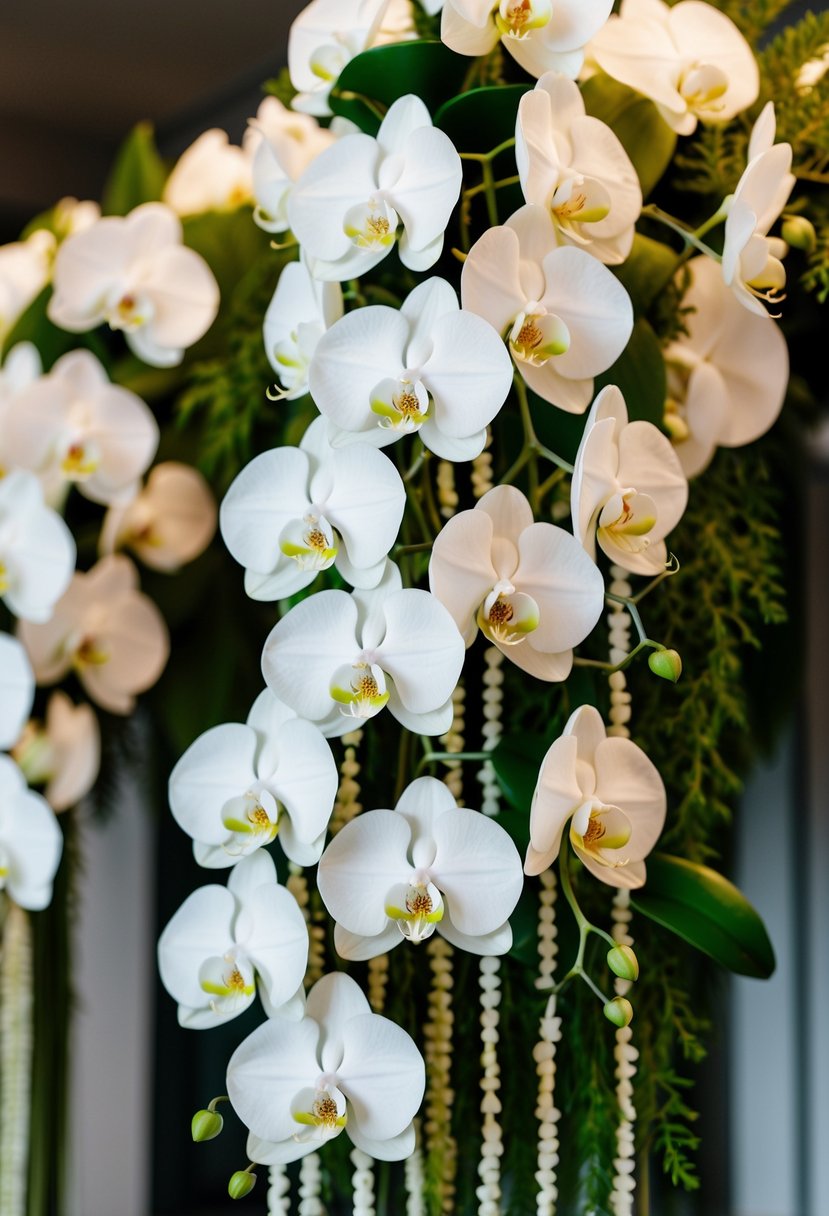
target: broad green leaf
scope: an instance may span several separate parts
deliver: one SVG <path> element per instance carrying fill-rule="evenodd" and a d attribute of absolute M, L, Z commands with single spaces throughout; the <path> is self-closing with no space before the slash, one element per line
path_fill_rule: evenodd
<path fill-rule="evenodd" d="M 236 287 L 251 268 L 260 265 L 263 258 L 270 258 L 274 265 L 274 286 L 285 257 L 270 249 L 271 236 L 263 231 L 254 223 L 250 206 L 243 206 L 231 211 L 211 211 L 185 218 L 183 222 L 184 243 L 203 257 L 210 267 L 219 285 L 223 305 L 227 305 Z M 293 256 L 293 250 L 284 256 Z"/>
<path fill-rule="evenodd" d="M 662 177 L 671 161 L 676 144 L 677 136 L 661 117 L 654 103 L 640 94 L 600 73 L 585 81 L 582 92 L 587 112 L 610 126 L 630 157 L 640 179 L 643 195 L 647 197 Z"/>
<path fill-rule="evenodd" d="M 452 140 L 459 152 L 484 153 L 510 139 L 514 139 L 518 108 L 521 97 L 528 91 L 530 86 L 521 84 L 492 86 L 474 89 L 452 98 L 439 108 L 434 117 L 435 125 L 441 128 Z"/>
<path fill-rule="evenodd" d="M 676 271 L 679 260 L 675 251 L 663 243 L 636 233 L 630 255 L 624 263 L 614 268 L 614 273 L 629 292 L 636 317 L 645 315 L 655 299 L 670 281 Z"/>
<path fill-rule="evenodd" d="M 655 921 L 736 974 L 765 979 L 771 976 L 775 968 L 774 952 L 762 919 L 738 888 L 713 869 L 665 854 L 656 854 L 647 861 L 647 884 L 632 895 L 631 903 L 635 910 Z"/>
<path fill-rule="evenodd" d="M 47 306 L 52 293 L 51 285 L 47 285 L 21 315 L 2 343 L 2 350 L 4 355 L 20 342 L 31 342 L 37 347 L 45 370 L 49 370 L 58 358 L 75 347 L 93 344 L 85 340 L 87 336 L 82 336 L 64 331 L 52 324 L 47 315 Z"/>
<path fill-rule="evenodd" d="M 136 125 L 119 150 L 104 191 L 102 202 L 103 215 L 125 215 L 140 204 L 161 199 L 167 175 L 167 170 L 156 148 L 153 128 L 150 123 L 143 122 Z"/>
<path fill-rule="evenodd" d="M 330 95 L 330 102 L 333 112 L 353 121 L 365 132 L 375 136 L 383 115 L 390 105 L 400 97 L 413 93 L 420 97 L 432 114 L 460 88 L 469 65 L 465 58 L 454 54 L 440 41 L 415 40 L 373 48 L 358 55 L 346 65 Z"/>
<path fill-rule="evenodd" d="M 620 357 L 612 367 L 595 380 L 595 394 L 607 385 L 614 384 L 621 390 L 625 398 L 630 420 L 646 420 L 658 426 L 662 425 L 667 388 L 665 363 L 659 342 L 650 324 L 643 317 L 635 322 L 631 339 Z"/>
<path fill-rule="evenodd" d="M 539 736 L 514 735 L 505 737 L 492 752 L 492 763 L 500 786 L 507 800 L 514 809 L 528 816 L 540 766 L 550 744 Z"/>

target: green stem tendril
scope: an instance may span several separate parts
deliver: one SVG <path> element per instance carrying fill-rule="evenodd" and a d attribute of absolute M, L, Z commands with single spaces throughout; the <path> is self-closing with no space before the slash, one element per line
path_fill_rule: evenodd
<path fill-rule="evenodd" d="M 685 257 L 690 256 L 690 249 L 694 248 L 717 262 L 721 262 L 721 256 L 704 243 L 701 238 L 712 228 L 725 219 L 726 213 L 722 208 L 713 216 L 696 230 L 692 230 L 680 221 L 671 216 L 654 204 L 648 204 L 643 209 L 641 214 L 668 227 L 682 238 L 688 248 Z"/>
<path fill-rule="evenodd" d="M 563 835 L 559 856 L 559 871 L 562 890 L 575 918 L 579 932 L 579 943 L 576 959 L 570 969 L 560 982 L 554 986 L 553 993 L 558 995 L 572 979 L 579 978 L 584 982 L 604 1005 L 609 1001 L 584 969 L 584 959 L 588 937 L 592 933 L 600 937 L 612 947 L 616 945 L 610 934 L 590 922 L 581 909 L 573 889 L 571 869 L 571 858 L 568 835 L 566 830 Z"/>

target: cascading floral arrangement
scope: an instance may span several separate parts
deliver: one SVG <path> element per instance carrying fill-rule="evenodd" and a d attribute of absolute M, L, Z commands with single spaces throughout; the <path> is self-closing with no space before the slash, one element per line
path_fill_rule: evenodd
<path fill-rule="evenodd" d="M 273 82 L 241 149 L 209 130 L 166 172 L 144 127 L 126 143 L 100 210 L 66 201 L 0 254 L 4 351 L 0 405 L 0 586 L 18 633 L 0 636 L 1 874 L 5 886 L 0 1115 L 5 1213 L 41 1216 L 58 1181 L 26 1187 L 42 1165 L 50 1083 L 31 1061 L 45 991 L 68 991 L 65 927 L 71 903 L 72 851 L 51 922 L 28 916 L 48 904 L 64 838 L 53 813 L 74 806 L 95 782 L 100 739 L 93 710 L 53 691 L 40 722 L 29 721 L 34 688 L 73 679 L 103 711 L 108 740 L 172 653 L 147 732 L 179 755 L 169 780 L 169 809 L 216 880 L 191 892 L 160 935 L 159 971 L 185 1029 L 211 1029 L 261 1003 L 264 1019 L 229 1057 L 226 1089 L 193 1117 L 194 1141 L 219 1135 L 224 1100 L 247 1131 L 249 1164 L 230 1177 L 230 1196 L 242 1199 L 265 1173 L 269 1214 L 288 1213 L 297 1172 L 300 1213 L 609 1213 L 647 1211 L 648 1161 L 660 1160 L 674 1185 L 696 1187 L 686 1065 L 700 1060 L 708 1027 L 700 990 L 712 963 L 761 978 L 775 965 L 763 922 L 736 888 L 711 867 L 747 758 L 752 647 L 784 637 L 778 488 L 794 441 L 777 422 L 789 384 L 785 255 L 802 261 L 794 339 L 829 292 L 824 142 L 829 106 L 823 78 L 829 19 L 812 16 L 774 38 L 766 33 L 787 4 L 645 0 L 484 0 L 313 0 L 291 27 L 288 73 Z M 127 546 L 151 569 L 172 573 L 209 546 L 216 515 L 203 477 L 181 462 L 155 465 L 161 423 L 162 448 L 198 464 L 221 491 L 220 537 L 183 580 L 152 584 L 168 622 L 139 587 Z M 59 982 L 29 975 L 59 957 Z"/>

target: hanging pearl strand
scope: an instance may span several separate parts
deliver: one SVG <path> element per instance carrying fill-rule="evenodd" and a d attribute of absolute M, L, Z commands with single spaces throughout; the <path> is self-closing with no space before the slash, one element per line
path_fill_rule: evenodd
<path fill-rule="evenodd" d="M 361 1150 L 356 1148 L 350 1154 L 350 1159 L 355 1168 L 352 1178 L 353 1192 L 353 1216 L 375 1216 L 375 1205 L 373 1159 Z"/>
<path fill-rule="evenodd" d="M 557 997 L 551 994 L 539 1026 L 539 1039 L 533 1053 L 539 1080 L 536 1116 L 539 1122 L 538 1143 L 538 1167 L 535 1178 L 539 1188 L 536 1201 L 537 1216 L 555 1216 L 558 1196 L 557 1181 L 557 1167 L 559 1160 L 558 1125 L 561 1115 L 555 1104 L 556 1050 L 561 1037 L 561 1021 L 556 1012 Z M 538 934 L 539 974 L 537 985 L 542 991 L 552 987 L 558 952 L 555 906 L 557 891 L 557 876 L 551 867 L 541 875 Z"/>
<path fill-rule="evenodd" d="M 382 954 L 368 960 L 368 999 L 373 1011 L 378 1014 L 382 1014 L 385 1006 L 386 989 L 388 981 L 389 959 L 388 954 Z"/>
<path fill-rule="evenodd" d="M 491 451 L 492 437 L 492 429 L 487 427 L 487 437 L 485 449 L 472 461 L 471 482 L 473 495 L 477 500 L 493 488 L 493 459 Z"/>
<path fill-rule="evenodd" d="M 330 824 L 331 836 L 335 835 L 363 809 L 360 800 L 361 790 L 359 780 L 361 765 L 358 759 L 358 749 L 363 737 L 363 731 L 359 728 L 343 736 L 342 741 L 345 746 L 345 754 L 340 766 L 340 781 L 336 800 Z"/>
<path fill-rule="evenodd" d="M 445 751 L 451 753 L 463 752 L 464 748 L 465 708 L 466 689 L 461 680 L 459 681 L 452 695 L 453 709 L 453 720 L 449 731 L 440 739 Z M 463 767 L 461 761 L 448 761 L 446 765 L 447 769 L 445 783 L 458 803 L 463 805 Z"/>
<path fill-rule="evenodd" d="M 424 1193 L 425 1182 L 423 1164 L 421 1120 L 415 1119 L 416 1146 L 412 1154 L 405 1160 L 404 1170 L 406 1197 L 406 1216 L 426 1216 Z"/>
<path fill-rule="evenodd" d="M 33 1049 L 33 988 L 31 919 L 27 913 L 8 899 L 2 930 L 2 958 L 0 962 L 0 1212 L 5 1216 L 25 1216 L 27 1208 L 27 1179 L 29 1160 L 29 1134 L 31 1099 L 31 1076 Z"/>
<path fill-rule="evenodd" d="M 267 1195 L 268 1216 L 289 1216 L 290 1210 L 290 1183 L 284 1165 L 277 1165 L 269 1167 L 269 1187 Z"/>
<path fill-rule="evenodd" d="M 451 1087 L 451 1073 L 454 1013 L 452 1007 L 453 967 L 453 947 L 442 937 L 436 934 L 428 940 L 427 950 L 433 978 L 428 998 L 428 1013 L 424 1033 L 425 1058 L 427 1074 L 425 1134 L 430 1170 L 436 1177 L 442 1212 L 451 1213 L 454 1209 L 457 1145 L 451 1133 L 451 1122 L 454 1093 Z"/>
<path fill-rule="evenodd" d="M 454 463 L 447 461 L 441 460 L 437 466 L 436 482 L 438 502 L 441 516 L 447 519 L 452 517 L 457 509 L 459 498 L 456 489 Z"/>
<path fill-rule="evenodd" d="M 313 1152 L 301 1159 L 299 1179 L 299 1192 L 300 1200 L 298 1208 L 298 1216 L 325 1216 L 325 1210 L 321 1200 L 321 1159 L 319 1153 Z"/>
<path fill-rule="evenodd" d="M 504 679 L 503 669 L 504 655 L 496 646 L 489 646 L 484 653 L 485 670 L 483 677 L 484 688 L 483 697 L 484 706 L 483 751 L 493 751 L 502 738 L 503 687 Z M 482 787 L 482 812 L 488 816 L 496 816 L 500 808 L 500 790 L 493 765 L 490 761 L 485 761 L 477 775 Z"/>
<path fill-rule="evenodd" d="M 632 1043 L 632 1028 L 628 1026 L 616 1029 L 614 1055 L 615 1061 L 616 1095 L 621 1118 L 616 1133 L 616 1154 L 610 1204 L 614 1216 L 633 1216 L 635 1152 L 635 1132 L 636 1111 L 633 1101 L 633 1088 L 638 1052 Z M 624 671 L 610 675 L 611 701 L 609 736 L 630 737 L 631 700 Z M 614 603 L 610 607 L 608 618 L 610 633 L 610 662 L 615 664 L 623 660 L 630 648 L 631 620 L 623 605 Z M 628 890 L 619 890 L 614 898 L 612 936 L 619 945 L 634 946 L 629 929 L 631 916 Z M 611 592 L 627 599 L 633 592 L 625 570 L 615 565 L 611 567 Z M 631 986 L 629 982 L 617 978 L 613 987 L 617 996 L 626 996 Z"/>
<path fill-rule="evenodd" d="M 482 1149 L 478 1172 L 481 1182 L 476 1192 L 479 1201 L 478 1216 L 501 1216 L 501 1176 L 500 1161 L 504 1150 L 502 1130 L 498 1117 L 503 1109 L 498 1094 L 501 1084 L 497 1045 L 499 1038 L 499 1007 L 501 999 L 500 958 L 487 956 L 481 958 L 479 978 L 482 1010 L 480 1017 L 481 1028 L 483 1076 L 481 1082 L 483 1093 L 480 1109 L 482 1114 Z"/>
<path fill-rule="evenodd" d="M 304 982 L 306 989 L 310 988 L 325 972 L 325 928 L 320 924 L 314 923 L 311 914 L 308 883 L 302 868 L 297 863 L 289 862 L 289 875 L 286 886 L 294 897 L 306 921 L 309 939 L 309 953 Z"/>

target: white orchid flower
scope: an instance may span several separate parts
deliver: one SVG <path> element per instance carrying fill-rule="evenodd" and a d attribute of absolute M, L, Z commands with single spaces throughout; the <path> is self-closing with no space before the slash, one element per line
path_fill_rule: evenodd
<path fill-rule="evenodd" d="M 279 396 L 289 400 L 297 399 L 309 391 L 309 369 L 320 340 L 326 331 L 343 316 L 344 308 L 341 284 L 334 282 L 322 282 L 313 277 L 304 257 L 298 262 L 289 263 L 282 271 L 272 299 L 265 314 L 263 333 L 266 354 L 271 365 L 283 386 Z"/>
<path fill-rule="evenodd" d="M 782 300 L 787 276 L 781 259 L 786 251 L 785 243 L 778 238 L 768 238 L 768 232 L 781 213 L 797 180 L 791 172 L 792 150 L 789 143 L 774 144 L 776 125 L 773 102 L 764 108 L 753 129 L 749 144 L 747 166 L 728 205 L 722 256 L 722 276 L 744 307 L 761 316 L 767 316 L 766 304 L 776 305 Z"/>
<path fill-rule="evenodd" d="M 52 224 L 60 241 L 75 233 L 83 231 L 93 226 L 101 218 L 101 209 L 98 202 L 91 200 L 80 200 L 71 196 L 66 196 L 56 203 L 52 213 Z"/>
<path fill-rule="evenodd" d="M 564 680 L 571 671 L 574 647 L 587 637 L 600 617 L 604 603 L 604 583 L 598 568 L 569 533 L 551 524 L 534 521 L 530 504 L 518 488 L 500 485 L 484 495 L 472 510 L 461 512 L 448 521 L 434 543 L 429 573 L 431 591 L 447 608 L 469 647 L 479 631 L 520 668 L 543 680 Z"/>
<path fill-rule="evenodd" d="M 48 315 L 54 324 L 71 332 L 84 332 L 106 322 L 113 330 L 122 330 L 132 351 L 151 366 L 168 367 L 180 364 L 185 350 L 203 336 L 214 321 L 219 307 L 219 288 L 206 262 L 194 251 L 183 246 L 181 222 L 170 208 L 158 202 L 140 205 L 125 217 L 104 217 L 89 228 L 66 238 L 58 251 L 54 268 L 54 293 L 49 302 Z"/>
<path fill-rule="evenodd" d="M 314 724 L 304 721 L 267 689 L 256 700 L 245 724 L 233 723 L 216 726 L 198 737 L 176 764 L 169 781 L 170 806 L 175 820 L 193 840 L 193 854 L 200 865 L 214 869 L 231 867 L 243 857 L 269 844 L 278 836 L 287 858 L 301 865 L 314 865 L 321 855 L 338 785 L 337 769 L 329 746 Z"/>
<path fill-rule="evenodd" d="M 12 747 L 20 737 L 32 708 L 35 686 L 34 675 L 25 650 L 20 642 L 11 635 L 0 632 L 0 750 L 6 750 Z"/>
<path fill-rule="evenodd" d="M 652 423 L 640 420 L 629 422 L 624 396 L 616 386 L 607 386 L 597 397 L 589 415 L 577 456 L 571 486 L 571 510 L 575 537 L 592 557 L 596 555 L 596 541 L 612 562 L 634 573 L 655 575 L 664 569 L 668 559 L 665 537 L 679 522 L 687 504 L 689 485 L 670 440 Z"/>
<path fill-rule="evenodd" d="M 59 358 L 51 370 L 17 395 L 5 414 L 3 453 L 11 463 L 36 473 L 50 502 L 61 502 L 67 485 L 75 485 L 83 495 L 95 502 L 109 505 L 130 494 L 154 458 L 159 440 L 159 428 L 152 412 L 140 397 L 119 385 L 111 383 L 101 362 L 88 350 L 75 350 Z"/>
<path fill-rule="evenodd" d="M 587 115 L 580 90 L 575 83 L 560 74 L 546 73 L 520 100 L 516 130 L 516 160 L 525 200 L 549 209 L 558 243 L 582 247 L 608 265 L 622 263 L 632 248 L 635 223 L 641 213 L 642 195 L 639 179 L 629 157 L 611 128 L 595 117 Z"/>
<path fill-rule="evenodd" d="M 207 547 L 216 530 L 217 508 L 213 494 L 203 475 L 189 465 L 176 462 L 163 462 L 152 469 L 146 484 L 131 500 L 111 506 L 104 520 L 98 549 L 102 556 L 127 547 L 149 568 L 171 573 L 197 558 Z"/>
<path fill-rule="evenodd" d="M 347 314 L 320 339 L 310 367 L 309 388 L 318 407 L 336 429 L 331 438 L 335 445 L 360 439 L 383 447 L 407 434 L 418 433 L 425 446 L 445 460 L 471 460 L 482 451 L 486 441 L 486 429 L 503 404 L 512 384 L 512 364 L 499 334 L 482 317 L 460 309 L 454 289 L 443 278 L 429 278 L 411 292 L 399 310 L 380 305 L 360 308 Z"/>
<path fill-rule="evenodd" d="M 668 375 L 668 398 L 665 422 L 685 476 L 692 477 L 703 471 L 713 456 L 717 446 L 735 447 L 750 443 L 768 431 L 778 417 L 784 401 L 789 377 L 789 359 L 786 341 L 779 328 L 744 308 L 725 284 L 719 266 L 705 255 L 688 262 L 691 284 L 682 302 L 686 333 L 669 343 L 664 352 Z"/>
<path fill-rule="evenodd" d="M 415 19 L 414 10 L 421 0 L 389 0 L 381 23 L 372 40 L 372 46 L 379 46 L 417 39 L 418 35 Z M 437 7 L 434 0 L 428 6 L 422 5 L 428 12 L 435 13 L 443 0 L 438 0 Z"/>
<path fill-rule="evenodd" d="M 255 119 L 250 120 L 245 142 L 246 149 L 252 149 L 252 189 L 255 201 L 254 219 L 263 230 L 273 233 L 285 232 L 289 227 L 287 204 L 293 185 L 312 162 L 335 141 L 337 128 L 328 129 L 321 127 L 315 118 L 286 108 L 276 97 L 266 97 L 260 105 Z"/>
<path fill-rule="evenodd" d="M 308 958 L 308 930 L 302 913 L 293 896 L 278 883 L 272 858 L 260 850 L 240 861 L 230 874 L 226 888 L 214 884 L 199 888 L 186 899 L 162 932 L 158 945 L 159 969 L 163 985 L 178 1004 L 179 1025 L 193 1029 L 209 1029 L 241 1014 L 254 1002 L 258 980 L 262 1001 L 269 1016 L 279 1013 L 286 1017 L 301 1018 L 304 1007 L 303 980 Z"/>
<path fill-rule="evenodd" d="M 100 769 L 101 740 L 98 719 L 89 704 L 75 705 L 65 693 L 57 691 L 51 695 L 47 706 L 45 723 L 30 720 L 13 750 L 13 755 L 30 785 L 43 785 L 45 798 L 55 812 L 62 812 L 77 804 L 93 787 Z"/>
<path fill-rule="evenodd" d="M 329 94 L 347 63 L 372 44 L 391 0 L 313 0 L 300 13 L 291 26 L 288 44 L 288 65 L 291 82 L 298 94 L 291 104 L 297 110 L 322 117 L 330 115 Z"/>
<path fill-rule="evenodd" d="M 698 123 L 725 123 L 752 105 L 759 94 L 759 70 L 752 50 L 733 22 L 713 5 L 699 0 L 683 0 L 672 7 L 660 0 L 622 0 L 620 14 L 612 16 L 588 47 L 590 57 L 606 74 L 653 100 L 666 123 L 680 135 L 692 135 Z"/>
<path fill-rule="evenodd" d="M 513 937 L 508 921 L 520 897 L 523 881 L 521 862 L 512 840 L 502 827 L 477 811 L 459 807 L 445 784 L 429 776 L 411 782 L 394 809 L 365 812 L 345 826 L 326 848 L 318 869 L 318 889 L 329 913 L 336 920 L 335 945 L 341 957 L 359 961 L 384 953 L 405 939 L 419 944 L 436 930 L 454 946 L 479 955 L 501 955 L 510 949 Z"/>
<path fill-rule="evenodd" d="M 405 488 L 396 467 L 380 452 L 364 443 L 333 450 L 327 441 L 327 423 L 320 417 L 308 428 L 299 447 L 282 447 L 258 454 L 236 477 L 220 507 L 220 525 L 223 538 L 232 556 L 245 568 L 245 589 L 252 598 L 264 600 L 282 599 L 311 584 L 319 572 L 334 565 L 346 580 L 356 586 L 375 586 L 384 573 L 385 559 L 397 535 L 405 506 Z"/>
<path fill-rule="evenodd" d="M 501 40 L 503 46 L 530 75 L 538 77 L 551 70 L 558 71 L 575 80 L 583 64 L 585 46 L 604 24 L 612 7 L 612 0 L 444 0 L 441 34 L 442 42 L 458 53 L 477 57 L 489 54 Z"/>
<path fill-rule="evenodd" d="M 211 211 L 232 211 L 252 199 L 252 173 L 250 157 L 243 148 L 231 144 L 227 133 L 221 129 L 213 128 L 202 133 L 180 156 L 165 184 L 162 199 L 178 215 L 183 217 Z"/>
<path fill-rule="evenodd" d="M 462 174 L 461 161 L 449 137 L 433 126 L 426 105 L 411 93 L 395 101 L 388 111 L 375 138 L 362 133 L 346 135 L 316 158 L 293 188 L 288 204 L 289 225 L 309 257 L 314 275 L 320 279 L 342 281 L 367 272 L 385 258 L 398 239 L 401 262 L 413 271 L 424 271 L 434 264 L 443 249 L 444 232 L 460 193 Z"/>
<path fill-rule="evenodd" d="M 278 1015 L 256 1029 L 235 1051 L 227 1067 L 227 1091 L 236 1114 L 251 1130 L 246 1149 L 251 1160 L 266 1165 L 288 1164 L 313 1152 L 345 1130 L 355 1146 L 377 1160 L 402 1160 L 415 1150 L 415 1134 L 412 1122 L 423 1098 L 426 1066 L 411 1036 L 389 1019 L 373 1013 L 357 982 L 341 971 L 323 976 L 308 993 L 305 1016 L 299 1023 Z"/>
<path fill-rule="evenodd" d="M 52 809 L 42 796 L 28 789 L 23 775 L 15 762 L 8 756 L 0 755 L 0 890 L 5 890 L 20 907 L 32 911 L 40 911 L 48 906 L 52 897 L 52 884 L 62 855 L 63 837 Z"/>
<path fill-rule="evenodd" d="M 19 342 L 6 354 L 0 373 L 0 465 L 2 465 L 3 442 L 6 427 L 5 420 L 7 414 L 13 407 L 16 397 L 39 379 L 43 370 L 39 352 L 32 342 Z"/>
<path fill-rule="evenodd" d="M 265 644 L 262 665 L 267 684 L 301 716 L 319 724 L 322 733 L 331 738 L 347 733 L 388 706 L 391 713 L 408 731 L 440 736 L 450 728 L 452 716 L 451 698 L 463 667 L 464 645 L 453 620 L 442 604 L 425 590 L 401 588 L 400 572 L 391 564 L 379 585 L 371 591 L 321 591 L 300 602 L 274 627 Z"/>
<path fill-rule="evenodd" d="M 628 738 L 608 737 L 600 714 L 591 706 L 582 706 L 571 715 L 560 738 L 552 744 L 542 763 L 530 813 L 530 840 L 524 868 L 527 875 L 536 875 L 547 869 L 558 855 L 564 830 L 569 821 L 570 841 L 577 855 L 594 876 L 616 888 L 639 888 L 646 880 L 645 860 L 662 832 L 666 814 L 666 793 L 660 774 L 644 752 Z"/>
<path fill-rule="evenodd" d="M 633 329 L 633 310 L 627 291 L 608 269 L 581 248 L 559 247 L 553 218 L 548 208 L 527 204 L 503 225 L 491 228 L 474 244 L 462 268 L 462 307 L 483 316 L 508 342 L 510 352 L 523 379 L 537 395 L 568 412 L 582 413 L 592 398 L 594 377 L 609 368 L 623 352 Z"/>
<path fill-rule="evenodd" d="M 75 568 L 76 548 L 73 536 L 62 517 L 44 503 L 42 486 L 35 475 L 23 469 L 15 469 L 0 478 L 0 596 L 15 615 L 25 621 L 40 622 L 48 620 L 61 596 L 69 585 Z"/>
<path fill-rule="evenodd" d="M 118 554 L 102 558 L 88 573 L 76 573 L 68 589 L 56 605 L 51 619 L 41 625 L 22 621 L 18 633 L 27 650 L 38 684 L 51 686 L 73 669 L 93 701 L 111 713 L 126 714 L 133 710 L 136 695 L 152 686 L 161 674 L 169 653 L 169 638 L 165 622 L 154 602 L 139 591 L 137 570 L 129 559 Z"/>
<path fill-rule="evenodd" d="M 4 342 L 19 318 L 49 282 L 56 245 L 54 235 L 44 229 L 37 229 L 25 240 L 0 246 L 0 345 Z"/>

